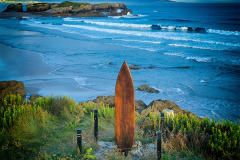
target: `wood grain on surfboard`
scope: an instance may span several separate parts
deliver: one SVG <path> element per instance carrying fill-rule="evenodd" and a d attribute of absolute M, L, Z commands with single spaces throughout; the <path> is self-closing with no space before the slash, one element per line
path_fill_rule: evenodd
<path fill-rule="evenodd" d="M 118 147 L 124 151 L 126 151 L 130 150 L 134 142 L 135 126 L 135 93 L 134 86 L 131 74 L 127 64 L 125 60 L 122 66 L 118 75 L 115 91 L 115 135 Z"/>

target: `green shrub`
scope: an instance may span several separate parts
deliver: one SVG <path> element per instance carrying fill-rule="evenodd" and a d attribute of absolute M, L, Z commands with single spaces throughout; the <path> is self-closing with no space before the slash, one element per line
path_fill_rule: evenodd
<path fill-rule="evenodd" d="M 186 143 L 188 148 L 195 149 L 193 148 L 198 148 L 212 157 L 223 159 L 240 159 L 240 152 L 239 154 L 240 146 L 240 129 L 239 120 L 238 123 L 231 122 L 227 120 L 217 121 L 213 116 L 212 120 L 207 117 L 202 119 L 193 116 L 189 116 L 182 114 L 172 116 L 165 116 L 165 123 L 166 131 L 171 133 L 166 134 L 167 138 L 171 135 L 176 135 L 180 132 L 187 136 L 187 141 Z M 155 116 L 150 113 L 149 117 L 148 117 L 147 121 L 150 125 L 143 128 L 145 133 L 155 134 L 156 131 L 160 129 L 160 116 Z M 181 147 L 175 147 L 180 149 Z"/>
<path fill-rule="evenodd" d="M 65 1 L 63 2 L 59 4 L 58 3 L 58 7 L 68 7 L 72 6 L 74 8 L 72 9 L 80 8 L 78 7 L 88 5 L 91 3 L 78 3 L 67 1 Z"/>
<path fill-rule="evenodd" d="M 65 96 L 59 96 L 55 97 L 52 96 L 48 97 L 39 97 L 39 98 L 35 100 L 35 104 L 42 107 L 44 109 L 48 111 L 55 116 L 60 117 L 64 116 L 63 115 L 62 113 L 66 114 L 64 113 L 66 112 L 75 113 L 79 110 L 77 110 L 77 106 L 74 100 Z"/>
<path fill-rule="evenodd" d="M 94 109 L 98 109 L 98 114 L 99 118 L 104 118 L 108 120 L 114 120 L 115 109 L 111 107 L 109 107 L 109 105 L 104 106 L 102 103 L 98 104 L 98 105 L 92 102 L 84 102 L 83 105 L 83 112 L 88 115 L 90 115 L 93 119 L 94 115 Z"/>

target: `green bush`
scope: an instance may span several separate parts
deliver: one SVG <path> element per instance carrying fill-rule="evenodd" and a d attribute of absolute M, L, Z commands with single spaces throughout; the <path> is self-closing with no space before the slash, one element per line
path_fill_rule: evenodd
<path fill-rule="evenodd" d="M 80 8 L 78 7 L 88 5 L 91 3 L 79 3 L 67 1 L 65 1 L 63 2 L 59 4 L 58 3 L 58 7 L 68 7 L 72 6 L 74 8 L 72 9 Z"/>
<path fill-rule="evenodd" d="M 74 100 L 65 96 L 59 96 L 55 97 L 51 96 L 49 97 L 39 97 L 39 98 L 35 100 L 34 104 L 38 106 L 40 106 L 44 109 L 48 111 L 55 116 L 59 117 L 64 116 L 62 115 L 66 112 L 74 113 L 77 112 L 77 106 Z"/>
<path fill-rule="evenodd" d="M 98 104 L 98 105 L 94 103 L 90 102 L 84 102 L 83 105 L 83 112 L 88 115 L 90 115 L 93 119 L 94 113 L 93 114 L 94 110 L 94 109 L 98 109 L 98 115 L 100 118 L 104 118 L 108 120 L 114 120 L 115 109 L 111 107 L 109 107 L 109 105 L 104 106 L 102 103 Z"/>
<path fill-rule="evenodd" d="M 207 117 L 202 119 L 192 116 L 188 116 L 184 114 L 180 114 L 173 116 L 165 116 L 165 128 L 168 134 L 166 134 L 167 138 L 171 135 L 177 135 L 180 131 L 187 136 L 187 144 L 188 148 L 194 149 L 198 148 L 212 157 L 223 159 L 240 159 L 240 152 L 239 154 L 240 146 L 240 129 L 239 120 L 238 123 L 231 122 L 227 120 L 217 121 L 213 116 L 212 120 Z M 143 127 L 144 133 L 147 134 L 155 134 L 157 130 L 161 129 L 160 116 L 155 116 L 150 113 L 149 117 L 145 119 L 144 123 L 148 123 L 152 125 Z"/>

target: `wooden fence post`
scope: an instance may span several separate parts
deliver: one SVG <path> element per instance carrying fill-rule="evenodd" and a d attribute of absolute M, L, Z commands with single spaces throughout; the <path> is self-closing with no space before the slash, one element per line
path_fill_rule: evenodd
<path fill-rule="evenodd" d="M 161 131 L 164 132 L 164 112 L 161 112 Z"/>
<path fill-rule="evenodd" d="M 162 142 L 162 139 L 161 141 L 162 136 L 162 132 L 160 131 L 158 131 L 157 134 L 157 154 L 158 160 L 162 159 L 161 158 Z"/>
<path fill-rule="evenodd" d="M 98 109 L 94 109 L 94 136 L 96 141 L 98 141 Z"/>
<path fill-rule="evenodd" d="M 78 147 L 80 151 L 81 154 L 82 151 L 82 130 L 81 129 L 77 129 L 77 141 Z"/>

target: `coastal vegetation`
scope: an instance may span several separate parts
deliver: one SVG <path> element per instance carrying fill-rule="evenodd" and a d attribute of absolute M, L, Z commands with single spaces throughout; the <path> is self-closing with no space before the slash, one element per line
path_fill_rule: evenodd
<path fill-rule="evenodd" d="M 78 7 L 82 6 L 90 5 L 90 3 L 81 3 L 66 1 L 63 2 L 58 4 L 57 7 L 68 7 L 72 6 L 74 8 L 72 9 L 80 8 Z"/>
<path fill-rule="evenodd" d="M 0 0 L 0 3 L 41 3 L 37 1 L 18 1 L 4 0 Z"/>
<path fill-rule="evenodd" d="M 0 98 L 0 154 L 3 159 L 31 159 L 35 157 L 37 159 L 97 159 L 94 153 L 98 151 L 99 147 L 94 140 L 92 131 L 93 123 L 93 110 L 97 108 L 99 115 L 99 141 L 105 141 L 114 142 L 114 108 L 102 103 L 96 104 L 91 101 L 87 102 L 82 102 L 78 104 L 72 99 L 66 96 L 48 97 L 39 97 L 34 100 L 24 99 L 19 95 L 8 95 Z M 163 134 L 162 133 L 163 140 L 162 144 L 163 148 L 163 159 L 240 159 L 240 126 L 239 122 L 231 122 L 227 120 L 217 120 L 213 117 L 212 119 L 208 118 L 201 118 L 191 115 L 180 114 L 172 116 L 165 116 Z M 137 113 L 135 119 L 136 123 L 136 141 L 140 141 L 143 144 L 155 143 L 156 137 L 156 132 L 162 128 L 160 115 L 153 115 L 150 113 L 147 117 Z M 83 132 L 83 153 L 78 152 L 76 140 L 76 132 L 77 128 L 81 128 Z M 111 159 L 125 156 L 113 153 L 108 156 Z"/>

